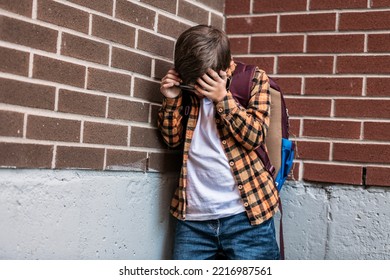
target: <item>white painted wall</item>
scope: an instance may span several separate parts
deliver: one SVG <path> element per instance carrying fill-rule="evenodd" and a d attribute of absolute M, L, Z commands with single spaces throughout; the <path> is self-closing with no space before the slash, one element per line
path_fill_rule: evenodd
<path fill-rule="evenodd" d="M 168 210 L 171 196 L 178 176 L 155 173 L 127 172 L 109 172 L 49 170 L 22 170 L 0 169 L 0 259 L 169 259 L 172 245 L 172 230 L 175 223 Z M 286 185 L 282 191 L 285 249 L 286 259 L 390 259 L 390 188 L 365 188 L 350 186 L 323 185 L 319 186 L 299 182 Z"/>
<path fill-rule="evenodd" d="M 295 183 L 290 183 L 283 188 L 281 193 L 283 209 L 283 221 L 286 259 L 352 259 L 390 259 L 390 188 L 366 188 L 351 186 L 305 184 L 301 182 Z"/>
<path fill-rule="evenodd" d="M 162 176 L 157 173 L 125 172 L 65 171 L 42 170 L 4 170 L 0 171 L 0 259 L 169 259 L 172 236 L 171 230 L 174 220 L 168 212 L 168 208 L 176 177 L 170 176 Z"/>

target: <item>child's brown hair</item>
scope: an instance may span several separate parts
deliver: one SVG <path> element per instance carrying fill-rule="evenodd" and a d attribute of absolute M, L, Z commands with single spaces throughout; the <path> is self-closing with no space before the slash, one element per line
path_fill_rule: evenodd
<path fill-rule="evenodd" d="M 225 70 L 229 67 L 231 59 L 230 45 L 227 35 L 222 31 L 211 26 L 203 25 L 198 25 L 188 29 L 181 34 L 178 39 L 175 46 L 175 54 L 174 63 L 176 71 L 178 72 L 184 84 L 191 84 L 195 83 L 197 79 L 207 72 L 207 69 L 210 68 L 219 73 L 220 70 Z"/>

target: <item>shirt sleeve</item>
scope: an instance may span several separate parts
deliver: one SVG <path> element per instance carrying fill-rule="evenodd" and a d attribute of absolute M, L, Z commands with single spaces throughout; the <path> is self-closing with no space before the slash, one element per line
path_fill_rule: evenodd
<path fill-rule="evenodd" d="M 228 130 L 238 143 L 240 143 L 245 149 L 250 150 L 257 148 L 260 144 L 264 142 L 265 136 L 269 126 L 270 105 L 269 80 L 265 72 L 257 68 L 253 78 L 253 84 L 251 90 L 251 96 L 246 109 L 237 103 L 230 91 L 229 90 L 224 99 L 216 104 L 216 109 Z"/>
<path fill-rule="evenodd" d="M 166 144 L 170 147 L 176 147 L 180 145 L 183 137 L 183 133 L 182 116 L 180 112 L 182 108 L 182 94 L 179 94 L 179 96 L 175 98 L 164 98 L 162 105 L 158 113 L 158 122 L 157 124 L 159 129 Z"/>

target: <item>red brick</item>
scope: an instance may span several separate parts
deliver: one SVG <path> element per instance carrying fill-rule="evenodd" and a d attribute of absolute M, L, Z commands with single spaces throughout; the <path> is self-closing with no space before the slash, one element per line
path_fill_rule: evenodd
<path fill-rule="evenodd" d="M 251 2 L 250 0 L 243 0 L 239 1 L 235 0 L 225 0 L 225 14 L 228 15 L 247 14 L 251 13 L 250 12 L 250 8 Z"/>
<path fill-rule="evenodd" d="M 366 180 L 366 184 L 372 186 L 382 186 L 389 187 L 390 185 L 390 168 L 380 167 L 367 167 Z"/>
<path fill-rule="evenodd" d="M 2 142 L 4 143 L 0 143 L 0 166 L 4 167 L 27 168 L 50 168 L 52 160 L 53 154 L 53 146 L 49 145 L 24 144 L 10 143 L 6 143 Z"/>
<path fill-rule="evenodd" d="M 364 51 L 364 35 L 363 34 L 359 35 L 309 35 L 307 38 L 307 52 L 310 53 L 359 53 Z"/>
<path fill-rule="evenodd" d="M 274 61 L 275 61 L 274 57 L 260 56 L 252 56 L 248 57 L 239 57 L 236 59 L 234 59 L 234 60 L 249 64 L 257 65 L 259 68 L 264 70 L 268 73 L 266 74 L 271 74 L 273 73 L 274 65 Z"/>
<path fill-rule="evenodd" d="M 54 110 L 55 98 L 55 88 L 47 86 L 27 83 L 19 81 L 7 79 L 0 78 L 0 102 L 3 103 L 16 105 L 43 109 Z"/>
<path fill-rule="evenodd" d="M 130 146 L 133 147 L 154 148 L 166 148 L 166 146 L 163 142 L 160 132 L 156 129 L 152 129 L 141 127 L 137 127 L 133 126 L 131 127 Z"/>
<path fill-rule="evenodd" d="M 178 14 L 179 17 L 182 17 L 196 23 L 201 24 L 208 24 L 208 22 L 209 12 L 206 10 L 190 3 L 183 1 L 179 1 Z"/>
<path fill-rule="evenodd" d="M 138 39 L 138 49 L 157 55 L 168 58 L 169 59 L 173 59 L 174 45 L 174 41 L 169 40 L 150 33 L 139 30 Z"/>
<path fill-rule="evenodd" d="M 109 101 L 108 117 L 114 119 L 119 119 L 132 121 L 143 122 L 148 122 L 149 114 L 149 104 L 142 102 L 137 102 L 118 99 L 114 98 L 110 98 Z"/>
<path fill-rule="evenodd" d="M 340 74 L 390 74 L 390 56 L 339 56 L 337 59 L 337 67 L 336 72 Z"/>
<path fill-rule="evenodd" d="M 58 32 L 54 30 L 34 24 L 2 16 L 0 16 L 0 24 L 1 28 L 0 37 L 1 40 L 20 45 L 27 46 L 33 48 L 47 51 L 52 52 L 56 51 Z"/>
<path fill-rule="evenodd" d="M 388 163 L 390 156 L 390 146 L 383 144 L 363 144 L 341 143 L 334 143 L 333 154 L 333 160 L 338 161 L 356 162 L 367 163 Z"/>
<path fill-rule="evenodd" d="M 297 137 L 299 137 L 300 133 L 300 128 L 301 120 L 297 119 L 290 119 L 289 122 L 289 132 L 290 136 Z"/>
<path fill-rule="evenodd" d="M 229 35 L 238 34 L 243 34 L 264 33 L 271 33 L 277 31 L 277 16 L 250 16 L 252 17 L 244 16 L 246 17 L 228 18 L 226 20 L 226 31 Z"/>
<path fill-rule="evenodd" d="M 84 33 L 88 33 L 89 23 L 89 15 L 88 13 L 72 7 L 63 4 L 48 0 L 38 0 L 38 7 L 37 18 L 40 20 L 64 27 L 76 30 Z"/>
<path fill-rule="evenodd" d="M 93 0 L 95 1 L 87 0 L 69 0 L 69 2 L 72 2 L 79 5 L 84 6 L 91 9 L 104 13 L 109 14 L 107 15 L 112 15 L 113 11 L 113 1 L 111 0 Z"/>
<path fill-rule="evenodd" d="M 87 84 L 88 89 L 91 89 L 105 92 L 116 93 L 129 96 L 130 94 L 131 80 L 131 76 L 102 70 L 98 69 L 90 68 L 88 70 L 88 86 Z"/>
<path fill-rule="evenodd" d="M 150 81 L 137 78 L 135 78 L 134 91 L 134 96 L 140 98 L 144 99 L 151 102 L 161 103 L 162 101 L 162 95 L 160 91 L 160 84 L 155 82 Z"/>
<path fill-rule="evenodd" d="M 27 122 L 27 138 L 32 139 L 43 140 L 47 140 L 69 142 L 80 142 L 80 134 L 81 122 L 79 121 L 62 119 L 45 117 L 29 115 Z"/>
<path fill-rule="evenodd" d="M 153 78 L 155 78 L 158 80 L 160 80 L 165 76 L 169 69 L 170 69 L 174 67 L 172 63 L 165 61 L 157 59 L 155 59 L 155 72 L 153 76 Z"/>
<path fill-rule="evenodd" d="M 297 149 L 296 150 L 296 159 L 317 160 L 323 160 L 327 161 L 329 160 L 330 152 L 330 143 L 320 142 L 298 141 L 296 144 Z"/>
<path fill-rule="evenodd" d="M 126 25 L 112 20 L 95 15 L 93 15 L 92 20 L 92 35 L 108 40 L 121 44 L 131 47 L 134 47 L 135 43 L 135 28 Z"/>
<path fill-rule="evenodd" d="M 334 31 L 336 26 L 336 13 L 328 13 L 326 14 L 309 14 L 287 15 L 281 15 L 280 20 L 280 28 L 281 32 L 298 32 L 321 31 Z"/>
<path fill-rule="evenodd" d="M 83 66 L 71 63 L 37 55 L 34 55 L 33 77 L 39 79 L 70 85 L 78 87 L 84 87 L 85 73 L 85 67 Z"/>
<path fill-rule="evenodd" d="M 147 166 L 148 157 L 146 152 L 131 151 L 123 150 L 117 150 L 107 149 L 106 167 L 104 168 L 107 170 L 112 170 L 125 171 L 123 170 L 132 171 L 141 171 L 146 172 Z"/>
<path fill-rule="evenodd" d="M 93 148 L 81 147 L 74 147 L 58 146 L 56 154 L 56 168 L 63 169 L 67 168 L 72 169 L 70 168 L 79 169 L 91 169 L 102 170 L 104 161 L 104 149 Z"/>
<path fill-rule="evenodd" d="M 280 56 L 278 62 L 278 73 L 283 74 L 331 74 L 333 71 L 333 57 L 329 56 Z"/>
<path fill-rule="evenodd" d="M 224 10 L 224 8 L 225 4 L 224 1 L 206 0 L 196 0 L 199 2 L 209 7 L 214 10 L 221 12 L 225 11 Z M 157 1 L 159 0 L 155 0 Z"/>
<path fill-rule="evenodd" d="M 362 96 L 362 84 L 363 82 L 361 78 L 305 78 L 305 95 L 315 95 L 338 96 Z"/>
<path fill-rule="evenodd" d="M 58 110 L 60 112 L 75 114 L 85 115 L 99 117 L 105 117 L 106 107 L 106 103 L 107 97 L 101 96 L 79 92 L 60 89 L 59 93 Z"/>
<path fill-rule="evenodd" d="M 136 53 L 121 49 L 113 47 L 112 52 L 112 67 L 118 68 L 138 73 L 148 76 L 152 75 L 151 74 L 151 68 L 152 60 L 150 57 L 146 56 Z"/>
<path fill-rule="evenodd" d="M 368 52 L 379 52 L 388 53 L 390 49 L 390 34 L 369 34 L 368 37 L 368 48 L 367 46 Z"/>
<path fill-rule="evenodd" d="M 274 79 L 281 88 L 282 91 L 284 95 L 301 95 L 301 89 L 302 79 L 300 78 L 293 78 L 275 77 L 270 77 Z"/>
<path fill-rule="evenodd" d="M 384 7 L 386 8 L 390 6 L 390 0 L 371 0 L 371 8 L 375 8 Z"/>
<path fill-rule="evenodd" d="M 351 0 L 353 1 L 337 0 L 328 1 L 320 0 L 310 0 L 310 10 L 324 10 L 345 9 L 350 9 L 367 8 L 367 1 L 365 0 Z"/>
<path fill-rule="evenodd" d="M 326 117 L 330 116 L 331 108 L 331 100 L 314 99 L 304 98 L 295 98 L 285 97 L 286 105 L 289 111 L 290 116 L 322 116 Z"/>
<path fill-rule="evenodd" d="M 15 13 L 28 17 L 32 17 L 32 4 L 33 0 L 2 0 L 0 3 L 0 8 Z"/>
<path fill-rule="evenodd" d="M 385 123 L 379 122 L 364 122 L 364 139 L 367 140 L 389 141 L 390 141 L 390 124 L 389 122 Z"/>
<path fill-rule="evenodd" d="M 253 4 L 253 9 L 254 13 L 261 13 L 274 12 L 281 13 L 279 12 L 300 11 L 306 11 L 306 4 L 307 0 L 296 0 L 292 1 L 278 0 L 271 0 L 273 1 L 265 0 L 255 0 Z M 235 2 L 239 2 L 241 1 L 237 1 Z"/>
<path fill-rule="evenodd" d="M 116 11 L 115 16 L 120 19 L 146 28 L 153 29 L 155 22 L 155 17 L 156 13 L 152 10 L 145 8 L 134 3 L 129 2 L 125 0 L 116 0 Z"/>
<path fill-rule="evenodd" d="M 219 15 L 212 13 L 211 12 L 210 21 L 210 25 L 215 27 L 221 30 L 224 30 L 225 26 L 224 20 L 224 16 L 223 15 Z"/>
<path fill-rule="evenodd" d="M 229 39 L 230 43 L 231 53 L 234 54 L 247 54 L 249 49 L 249 37 L 234 37 L 236 38 L 231 38 Z"/>
<path fill-rule="evenodd" d="M 141 0 L 141 2 L 143 2 L 158 8 L 170 12 L 168 13 L 176 14 L 176 6 L 177 0 L 165 1 L 167 0 Z"/>
<path fill-rule="evenodd" d="M 250 52 L 253 53 L 298 53 L 303 52 L 303 48 L 304 38 L 303 36 L 271 36 L 252 36 L 251 41 L 251 47 Z"/>
<path fill-rule="evenodd" d="M 361 122 L 344 121 L 332 120 L 334 121 L 316 120 L 309 120 L 307 118 L 304 122 L 303 136 L 314 137 L 336 138 L 355 139 L 360 139 Z"/>
<path fill-rule="evenodd" d="M 362 167 L 354 166 L 320 164 L 308 163 L 304 163 L 304 171 L 303 180 L 308 181 L 335 183 L 347 184 L 362 185 Z"/>
<path fill-rule="evenodd" d="M 109 57 L 109 46 L 105 44 L 95 41 L 65 33 L 62 34 L 62 39 L 61 54 L 63 55 L 72 57 L 96 63 L 108 65 Z"/>
<path fill-rule="evenodd" d="M 158 20 L 158 33 L 166 35 L 174 38 L 178 38 L 182 32 L 183 32 L 191 26 L 171 18 L 167 17 L 163 15 L 159 15 Z"/>
<path fill-rule="evenodd" d="M 0 47 L 0 71 L 12 74 L 26 76 L 28 75 L 29 61 L 29 54 L 25 52 L 23 52 L 11 49 Z"/>
<path fill-rule="evenodd" d="M 367 78 L 367 87 L 366 91 L 367 96 L 371 96 L 380 97 L 380 96 L 389 97 L 390 95 L 390 79 L 388 78 Z"/>
<path fill-rule="evenodd" d="M 388 30 L 390 25 L 390 11 L 381 11 L 377 12 L 361 12 L 341 13 L 339 21 L 339 31 L 368 30 L 370 31 L 375 30 Z"/>
<path fill-rule="evenodd" d="M 84 124 L 84 131 L 83 142 L 86 143 L 102 144 L 109 145 L 127 146 L 128 130 L 127 126 L 98 123 L 86 122 Z"/>
<path fill-rule="evenodd" d="M 335 100 L 335 116 L 338 117 L 366 118 L 383 118 L 387 119 L 390 118 L 390 100 L 362 100 L 340 99 Z"/>
<path fill-rule="evenodd" d="M 161 173 L 173 172 L 177 173 L 179 172 L 181 167 L 182 159 L 181 155 L 178 153 L 151 153 L 150 156 L 148 168 L 149 173 L 150 172 L 163 172 Z"/>
<path fill-rule="evenodd" d="M 151 119 L 150 123 L 153 127 L 157 127 L 157 122 L 159 109 L 162 107 L 158 105 L 151 105 Z"/>
<path fill-rule="evenodd" d="M 1 111 L 0 109 L 0 136 L 18 137 L 22 137 L 23 136 L 23 132 L 24 114 L 15 112 L 5 111 Z"/>

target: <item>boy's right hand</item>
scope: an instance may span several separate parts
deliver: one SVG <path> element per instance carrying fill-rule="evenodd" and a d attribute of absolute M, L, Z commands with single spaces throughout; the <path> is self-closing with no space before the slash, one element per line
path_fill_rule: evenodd
<path fill-rule="evenodd" d="M 179 84 L 180 86 L 181 78 L 180 80 L 179 75 L 174 69 L 170 69 L 167 73 L 162 79 L 160 85 L 160 90 L 163 95 L 168 98 L 175 98 L 179 95 L 181 90 L 178 86 Z"/>

